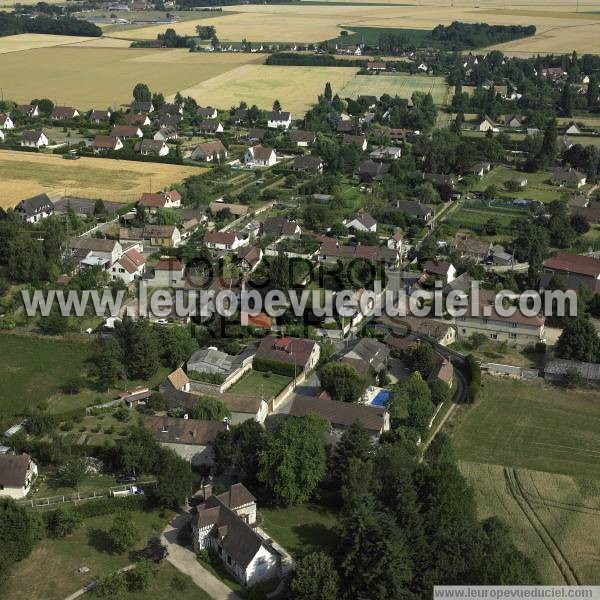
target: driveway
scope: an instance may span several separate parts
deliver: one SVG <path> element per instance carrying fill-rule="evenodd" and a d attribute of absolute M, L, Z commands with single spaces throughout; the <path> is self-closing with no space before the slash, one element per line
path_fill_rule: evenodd
<path fill-rule="evenodd" d="M 162 540 L 168 549 L 168 553 L 167 560 L 179 571 L 191 577 L 195 584 L 215 600 L 241 600 L 239 596 L 223 583 L 208 571 L 197 561 L 195 553 L 191 550 L 182 546 L 177 543 L 177 536 L 178 530 L 189 520 L 190 515 L 186 513 L 180 513 L 167 527 L 163 532 L 162 536 Z"/>

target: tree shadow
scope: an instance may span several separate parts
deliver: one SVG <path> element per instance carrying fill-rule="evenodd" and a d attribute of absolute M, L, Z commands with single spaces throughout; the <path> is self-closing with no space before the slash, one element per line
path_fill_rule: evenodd
<path fill-rule="evenodd" d="M 116 554 L 115 550 L 108 534 L 106 531 L 96 528 L 92 528 L 88 530 L 88 544 L 98 551 L 103 553 L 112 554 Z"/>
<path fill-rule="evenodd" d="M 320 523 L 307 523 L 295 526 L 291 529 L 301 542 L 301 545 L 309 551 L 315 551 L 323 549 L 327 551 L 333 551 L 336 547 L 339 540 L 335 531 L 333 528 Z"/>

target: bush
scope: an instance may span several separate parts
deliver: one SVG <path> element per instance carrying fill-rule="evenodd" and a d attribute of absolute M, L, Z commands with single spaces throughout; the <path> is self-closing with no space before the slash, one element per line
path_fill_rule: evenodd
<path fill-rule="evenodd" d="M 81 523 L 81 517 L 74 512 L 71 508 L 60 507 L 51 513 L 47 522 L 47 529 L 50 536 L 58 538 L 66 537 L 72 533 Z"/>
<path fill-rule="evenodd" d="M 546 354 L 547 347 L 545 343 L 543 342 L 537 342 L 535 345 L 534 349 L 535 353 L 544 355 L 545 354 Z"/>

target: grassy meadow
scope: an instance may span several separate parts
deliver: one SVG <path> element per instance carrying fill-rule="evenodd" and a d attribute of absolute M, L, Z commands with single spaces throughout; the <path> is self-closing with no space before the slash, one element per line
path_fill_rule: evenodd
<path fill-rule="evenodd" d="M 0 206 L 6 207 L 13 206 L 23 198 L 41 193 L 56 194 L 68 194 L 73 196 L 93 199 L 101 197 L 105 200 L 120 202 L 129 202 L 139 199 L 140 194 L 151 189 L 161 189 L 192 175 L 201 173 L 203 169 L 198 167 L 83 157 L 76 161 L 66 161 L 59 155 L 7 151 L 0 153 L 0 179 L 3 183 L 3 192 L 0 202 Z"/>

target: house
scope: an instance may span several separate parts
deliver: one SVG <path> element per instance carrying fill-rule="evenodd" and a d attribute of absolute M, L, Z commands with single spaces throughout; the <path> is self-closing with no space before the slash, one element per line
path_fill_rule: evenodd
<path fill-rule="evenodd" d="M 559 144 L 559 149 L 561 153 L 563 153 L 569 150 L 574 146 L 574 142 L 569 138 L 565 135 L 560 139 Z"/>
<path fill-rule="evenodd" d="M 301 372 L 313 369 L 317 364 L 320 354 L 320 349 L 319 344 L 311 340 L 300 338 L 284 337 L 280 338 L 270 335 L 262 338 L 254 359 L 255 364 L 262 361 L 267 364 L 272 362 L 279 363 L 283 363 L 294 368 L 294 372 L 297 376 Z"/>
<path fill-rule="evenodd" d="M 327 239 L 320 245 L 318 256 L 319 261 L 331 264 L 336 263 L 340 260 L 345 260 L 362 259 L 368 261 L 381 263 L 385 266 L 391 268 L 397 268 L 399 264 L 400 258 L 399 252 L 383 246 L 370 246 L 365 244 L 353 245 L 341 245 L 334 239 Z"/>
<path fill-rule="evenodd" d="M 401 148 L 393 146 L 382 146 L 374 149 L 370 152 L 369 157 L 373 160 L 395 160 L 401 158 Z"/>
<path fill-rule="evenodd" d="M 458 253 L 461 258 L 465 258 L 476 263 L 481 263 L 485 261 L 490 254 L 492 243 L 477 239 L 478 238 L 471 238 L 462 234 L 458 234 L 449 242 L 449 248 Z"/>
<path fill-rule="evenodd" d="M 185 284 L 184 277 L 185 267 L 184 263 L 177 259 L 171 258 L 162 258 L 154 267 L 154 277 L 150 282 L 153 287 L 165 287 L 182 288 Z"/>
<path fill-rule="evenodd" d="M 151 101 L 139 101 L 135 100 L 131 105 L 131 113 L 150 113 L 154 111 L 154 107 Z"/>
<path fill-rule="evenodd" d="M 137 126 L 119 125 L 114 125 L 111 131 L 111 136 L 118 137 L 123 139 L 134 138 L 134 137 L 143 138 L 143 133 L 141 129 Z"/>
<path fill-rule="evenodd" d="M 393 328 L 396 332 L 412 338 L 422 338 L 439 344 L 443 346 L 448 346 L 456 341 L 456 330 L 455 326 L 447 321 L 440 319 L 423 318 L 410 315 L 391 318 L 390 320 Z"/>
<path fill-rule="evenodd" d="M 20 145 L 24 147 L 31 147 L 38 148 L 48 146 L 49 141 L 45 134 L 41 131 L 32 131 L 28 130 L 22 132 L 21 137 Z"/>
<path fill-rule="evenodd" d="M 456 318 L 457 338 L 467 340 L 474 334 L 482 334 L 489 340 L 493 342 L 506 342 L 514 346 L 525 347 L 541 342 L 545 342 L 545 320 L 542 315 L 526 316 L 518 309 L 510 316 L 504 316 L 498 313 L 494 305 L 493 294 L 487 294 L 481 289 L 479 302 L 471 299 L 465 315 Z"/>
<path fill-rule="evenodd" d="M 389 414 L 385 407 L 378 407 L 357 403 L 345 402 L 299 394 L 294 394 L 288 414 L 295 417 L 302 417 L 309 413 L 314 413 L 325 419 L 330 426 L 329 440 L 335 444 L 341 437 L 343 433 L 355 423 L 359 423 L 370 435 L 374 443 L 382 434 L 390 429 L 390 421 Z"/>
<path fill-rule="evenodd" d="M 14 129 L 14 124 L 9 114 L 0 114 L 0 130 L 3 130 Z"/>
<path fill-rule="evenodd" d="M 544 368 L 544 378 L 549 381 L 560 382 L 571 372 L 576 372 L 584 380 L 589 383 L 597 383 L 600 379 L 600 364 L 596 363 L 585 362 L 563 359 L 555 359 L 547 362 Z"/>
<path fill-rule="evenodd" d="M 102 266 L 109 269 L 123 254 L 123 249 L 119 241 L 105 238 L 83 237 L 74 237 L 69 240 L 69 248 L 79 260 L 79 264 L 83 267 L 90 266 Z"/>
<path fill-rule="evenodd" d="M 218 115 L 217 109 L 212 107 L 198 107 L 196 113 L 200 118 L 209 120 L 217 119 Z"/>
<path fill-rule="evenodd" d="M 570 198 L 568 202 L 568 206 L 570 209 L 577 208 L 587 208 L 589 204 L 589 197 L 585 193 L 579 192 L 575 192 Z"/>
<path fill-rule="evenodd" d="M 177 247 L 181 241 L 181 235 L 177 227 L 170 225 L 152 225 L 146 224 L 143 230 L 143 238 L 148 241 L 149 245 L 156 247 Z"/>
<path fill-rule="evenodd" d="M 109 151 L 117 151 L 123 148 L 123 144 L 120 138 L 115 136 L 103 135 L 96 135 L 94 139 L 91 144 L 92 149 L 96 152 Z"/>
<path fill-rule="evenodd" d="M 486 116 L 477 126 L 477 130 L 481 132 L 486 132 L 491 131 L 495 133 L 499 131 L 498 127 L 490 117 Z"/>
<path fill-rule="evenodd" d="M 262 146 L 263 145 L 256 145 L 247 149 L 244 158 L 244 163 L 260 166 L 269 167 L 276 164 L 276 154 L 274 149 Z"/>
<path fill-rule="evenodd" d="M 580 129 L 574 122 L 570 122 L 568 126 L 565 129 L 565 134 L 568 135 L 579 135 L 582 133 Z"/>
<path fill-rule="evenodd" d="M 176 190 L 171 190 L 158 193 L 143 193 L 137 205 L 143 206 L 153 212 L 160 208 L 177 208 L 181 206 L 181 194 Z"/>
<path fill-rule="evenodd" d="M 190 462 L 193 466 L 212 465 L 214 461 L 214 455 L 212 446 L 218 435 L 228 429 L 227 423 L 220 421 L 209 421 L 161 416 L 148 416 L 144 418 L 144 426 L 163 447 L 169 448 L 182 458 Z"/>
<path fill-rule="evenodd" d="M 472 168 L 472 173 L 477 177 L 481 178 L 487 173 L 491 170 L 491 164 L 488 162 L 481 162 L 475 164 Z"/>
<path fill-rule="evenodd" d="M 350 45 L 336 44 L 336 54 L 353 55 L 358 56 L 362 55 L 362 51 L 359 45 Z"/>
<path fill-rule="evenodd" d="M 102 110 L 92 109 L 89 114 L 89 120 L 93 123 L 98 124 L 102 122 L 107 121 L 110 119 L 112 112 L 109 110 Z"/>
<path fill-rule="evenodd" d="M 560 78 L 567 74 L 562 67 L 551 67 L 547 68 L 543 68 L 541 71 L 541 76 L 553 79 Z"/>
<path fill-rule="evenodd" d="M 451 361 L 440 353 L 434 350 L 434 366 L 431 372 L 427 378 L 429 382 L 433 382 L 436 380 L 442 380 L 449 388 L 452 386 L 454 378 L 454 368 Z"/>
<path fill-rule="evenodd" d="M 260 263 L 263 257 L 263 250 L 258 246 L 247 246 L 238 248 L 236 259 L 241 266 L 242 271 L 245 273 L 252 273 Z"/>
<path fill-rule="evenodd" d="M 361 163 L 358 167 L 356 172 L 361 182 L 377 181 L 382 180 L 389 171 L 390 167 L 390 163 L 377 162 L 372 160 L 368 160 Z"/>
<path fill-rule="evenodd" d="M 412 201 L 396 200 L 392 202 L 392 206 L 409 216 L 411 218 L 426 223 L 433 217 L 433 211 L 431 207 Z"/>
<path fill-rule="evenodd" d="M 228 203 L 212 201 L 209 206 L 211 212 L 214 216 L 218 215 L 221 211 L 228 211 L 232 215 L 236 217 L 244 216 L 248 214 L 251 209 L 246 205 L 232 203 Z"/>
<path fill-rule="evenodd" d="M 241 483 L 232 486 L 224 493 L 217 496 L 212 495 L 212 490 L 204 495 L 204 503 L 196 507 L 196 514 L 192 516 L 192 530 L 193 546 L 195 551 L 211 550 L 220 558 L 226 571 L 244 586 L 252 586 L 263 581 L 280 577 L 290 569 L 291 558 L 271 540 L 261 536 L 261 530 L 256 527 L 256 499 Z"/>
<path fill-rule="evenodd" d="M 400 253 L 402 253 L 402 247 L 404 238 L 401 232 L 397 230 L 388 238 L 387 242 L 387 246 L 389 249 L 396 250 Z"/>
<path fill-rule="evenodd" d="M 293 171 L 303 172 L 322 173 L 323 169 L 323 162 L 320 157 L 311 155 L 307 155 L 303 156 L 299 156 L 295 157 L 292 166 Z"/>
<path fill-rule="evenodd" d="M 266 399 L 260 396 L 232 394 L 226 392 L 217 396 L 227 407 L 230 412 L 230 424 L 235 425 L 249 420 L 253 420 L 263 425 L 268 414 L 269 408 Z"/>
<path fill-rule="evenodd" d="M 492 246 L 490 255 L 491 259 L 493 265 L 502 266 L 513 266 L 515 262 L 514 255 L 506 251 L 506 249 L 501 245 L 497 244 Z"/>
<path fill-rule="evenodd" d="M 239 125 L 240 124 L 248 120 L 248 109 L 244 108 L 239 108 L 234 110 L 233 117 L 234 123 Z"/>
<path fill-rule="evenodd" d="M 143 139 L 134 145 L 134 150 L 144 156 L 156 156 L 163 157 L 168 155 L 170 151 L 168 146 L 164 141 L 151 139 Z"/>
<path fill-rule="evenodd" d="M 78 110 L 72 107 L 60 106 L 55 106 L 51 114 L 51 119 L 54 121 L 59 121 L 64 120 L 73 119 L 79 116 L 80 114 Z"/>
<path fill-rule="evenodd" d="M 29 118 L 38 117 L 40 113 L 38 105 L 17 105 L 15 109 L 18 113 L 24 116 Z"/>
<path fill-rule="evenodd" d="M 565 288 L 578 291 L 581 286 L 587 286 L 592 293 L 600 293 L 600 259 L 590 256 L 585 256 L 574 254 L 567 252 L 559 252 L 554 256 L 543 262 L 543 274 L 541 283 L 542 287 L 547 287 L 551 279 L 555 278 L 561 281 Z"/>
<path fill-rule="evenodd" d="M 552 176 L 552 182 L 561 187 L 571 187 L 582 188 L 586 183 L 587 179 L 586 175 L 572 168 L 564 168 L 558 167 L 554 169 Z"/>
<path fill-rule="evenodd" d="M 119 394 L 119 399 L 123 401 L 129 408 L 136 408 L 141 405 L 145 405 L 147 401 L 152 395 L 152 391 L 146 386 L 137 386 L 127 390 L 124 392 Z"/>
<path fill-rule="evenodd" d="M 0 497 L 9 497 L 15 499 L 21 499 L 26 497 L 30 490 L 32 484 L 36 479 L 38 472 L 37 464 L 33 460 L 28 454 L 24 453 L 20 455 L 6 454 L 0 454 Z"/>
<path fill-rule="evenodd" d="M 336 129 L 337 133 L 346 134 L 353 134 L 358 127 L 354 121 L 349 119 L 350 120 L 345 120 L 341 119 L 337 124 Z"/>
<path fill-rule="evenodd" d="M 298 147 L 307 147 L 315 143 L 316 139 L 316 134 L 314 131 L 302 130 L 294 130 L 289 132 L 290 141 Z"/>
<path fill-rule="evenodd" d="M 506 115 L 502 120 L 503 124 L 507 127 L 515 129 L 520 129 L 524 126 L 525 122 L 525 117 L 521 115 Z"/>
<path fill-rule="evenodd" d="M 183 114 L 183 105 L 175 103 L 166 103 L 160 108 L 160 112 L 167 115 L 178 114 Z"/>
<path fill-rule="evenodd" d="M 110 269 L 111 279 L 115 281 L 120 280 L 128 285 L 137 279 L 141 278 L 144 272 L 146 260 L 134 247 L 121 254 L 123 255 L 114 263 Z"/>
<path fill-rule="evenodd" d="M 178 139 L 178 135 L 176 127 L 161 127 L 159 131 L 154 134 L 153 139 L 157 141 L 167 142 L 170 141 L 174 141 Z"/>
<path fill-rule="evenodd" d="M 386 132 L 387 137 L 393 142 L 396 141 L 405 141 L 410 132 L 406 129 L 402 128 L 389 128 Z"/>
<path fill-rule="evenodd" d="M 202 143 L 195 147 L 191 154 L 190 158 L 193 160 L 208 162 L 223 160 L 228 157 L 228 151 L 220 140 L 213 141 Z"/>
<path fill-rule="evenodd" d="M 370 215 L 364 211 L 360 211 L 356 216 L 351 219 L 346 220 L 344 224 L 347 229 L 352 230 L 364 232 L 377 232 L 377 221 Z"/>
<path fill-rule="evenodd" d="M 128 126 L 146 127 L 151 125 L 151 121 L 149 116 L 145 114 L 137 113 L 129 113 L 123 116 L 124 124 Z"/>
<path fill-rule="evenodd" d="M 211 135 L 224 132 L 224 128 L 221 122 L 215 119 L 208 119 L 201 122 L 198 127 L 199 132 L 204 135 Z"/>
<path fill-rule="evenodd" d="M 192 382 L 192 391 L 203 392 L 203 383 L 196 384 L 195 382 L 207 382 L 219 388 L 217 393 L 221 394 L 230 387 L 252 368 L 252 363 L 255 352 L 254 347 L 250 346 L 237 355 L 231 355 L 212 346 L 195 351 L 187 362 L 187 373 Z M 218 375 L 223 380 L 218 384 L 201 375 Z"/>
<path fill-rule="evenodd" d="M 351 144 L 359 147 L 362 151 L 366 151 L 367 147 L 367 138 L 363 135 L 358 135 L 344 134 L 341 142 L 345 145 L 349 145 Z"/>
<path fill-rule="evenodd" d="M 370 371 L 378 373 L 386 368 L 387 362 L 390 352 L 389 348 L 384 344 L 373 338 L 369 338 L 363 337 L 341 358 L 341 361 L 354 367 L 361 377 L 366 377 Z"/>
<path fill-rule="evenodd" d="M 528 183 L 528 178 L 525 176 L 516 176 L 509 180 L 508 185 L 509 188 L 518 189 L 522 189 L 526 187 Z"/>
<path fill-rule="evenodd" d="M 205 232 L 203 240 L 207 248 L 218 250 L 234 250 L 248 243 L 248 241 L 241 237 L 236 232 L 230 231 L 225 232 L 215 231 Z"/>
<path fill-rule="evenodd" d="M 299 225 L 294 221 L 290 221 L 284 217 L 269 217 L 261 224 L 261 233 L 263 236 L 272 237 L 278 240 L 282 238 L 288 238 L 300 236 L 302 231 Z"/>
<path fill-rule="evenodd" d="M 456 269 L 452 264 L 446 261 L 428 260 L 423 265 L 423 273 L 427 275 L 432 275 L 437 279 L 441 279 L 446 284 L 450 283 L 456 278 Z"/>
<path fill-rule="evenodd" d="M 385 71 L 387 67 L 386 68 L 386 63 L 383 61 L 369 61 L 366 66 L 367 70 L 372 71 Z"/>
<path fill-rule="evenodd" d="M 274 111 L 268 111 L 266 115 L 268 128 L 278 128 L 289 129 L 291 125 L 292 121 L 292 116 L 290 112 Z"/>
<path fill-rule="evenodd" d="M 251 128 L 248 133 L 248 140 L 251 142 L 261 142 L 265 135 L 266 135 L 267 131 L 266 129 L 258 128 Z"/>
<path fill-rule="evenodd" d="M 41 194 L 21 201 L 17 205 L 14 210 L 25 221 L 29 223 L 36 223 L 50 216 L 54 211 L 54 205 L 46 194 Z"/>

